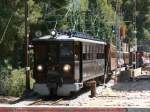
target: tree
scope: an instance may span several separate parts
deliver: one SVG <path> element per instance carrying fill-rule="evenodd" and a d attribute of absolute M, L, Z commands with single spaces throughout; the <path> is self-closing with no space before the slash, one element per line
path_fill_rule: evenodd
<path fill-rule="evenodd" d="M 150 17 L 149 12 L 150 14 L 150 7 L 149 9 L 150 4 L 150 0 L 136 0 L 136 12 L 133 12 L 133 9 L 135 5 L 135 2 L 134 2 L 130 0 L 123 0 L 123 4 L 124 16 L 124 20 L 127 21 L 131 21 L 127 23 L 129 31 L 129 36 L 132 37 L 134 36 L 132 36 L 133 28 L 133 16 L 137 15 L 136 16 L 136 22 L 137 32 L 137 36 L 138 40 L 150 39 L 150 28 L 149 30 L 150 24 Z"/>

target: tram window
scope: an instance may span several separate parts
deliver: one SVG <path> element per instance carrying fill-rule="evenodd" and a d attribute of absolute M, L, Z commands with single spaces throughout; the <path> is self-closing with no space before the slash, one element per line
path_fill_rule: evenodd
<path fill-rule="evenodd" d="M 89 46 L 89 51 L 88 55 L 89 53 L 89 59 L 88 57 L 89 61 L 92 57 L 92 46 Z"/>
<path fill-rule="evenodd" d="M 86 60 L 86 53 L 83 53 L 83 60 Z"/>
<path fill-rule="evenodd" d="M 85 50 L 86 51 L 82 53 L 87 53 L 87 45 L 84 45 Z"/>
<path fill-rule="evenodd" d="M 67 47 L 62 47 L 60 50 L 60 57 L 71 57 L 73 54 L 73 52 L 71 48 Z"/>
<path fill-rule="evenodd" d="M 58 56 L 57 55 L 57 52 L 56 51 L 58 47 L 56 46 L 49 46 L 49 48 L 48 55 L 54 57 Z"/>
<path fill-rule="evenodd" d="M 104 53 L 98 53 L 97 55 L 97 59 L 103 59 L 104 57 Z"/>
<path fill-rule="evenodd" d="M 100 59 L 100 55 L 101 54 L 97 53 L 97 59 Z"/>
<path fill-rule="evenodd" d="M 98 45 L 97 49 L 98 47 L 98 52 L 96 53 L 100 53 L 100 47 Z"/>
<path fill-rule="evenodd" d="M 94 57 L 94 46 L 92 44 L 91 49 L 91 59 L 95 58 Z"/>
<path fill-rule="evenodd" d="M 95 45 L 94 48 L 94 53 L 98 52 L 95 50 L 97 50 Z"/>
<path fill-rule="evenodd" d="M 100 52 L 104 53 L 104 45 L 102 45 L 101 48 L 102 51 Z"/>
<path fill-rule="evenodd" d="M 98 53 L 102 52 L 101 51 L 101 49 L 99 45 L 98 47 Z"/>
<path fill-rule="evenodd" d="M 86 53 L 86 47 L 87 46 L 83 45 L 83 53 Z"/>
<path fill-rule="evenodd" d="M 89 53 L 90 51 L 90 49 L 88 45 L 86 47 L 86 53 Z"/>
<path fill-rule="evenodd" d="M 98 53 L 98 45 L 96 45 L 96 53 Z"/>
<path fill-rule="evenodd" d="M 96 46 L 93 46 L 93 59 L 96 59 Z"/>
<path fill-rule="evenodd" d="M 86 60 L 89 60 L 90 58 L 90 57 L 89 53 L 86 53 Z"/>

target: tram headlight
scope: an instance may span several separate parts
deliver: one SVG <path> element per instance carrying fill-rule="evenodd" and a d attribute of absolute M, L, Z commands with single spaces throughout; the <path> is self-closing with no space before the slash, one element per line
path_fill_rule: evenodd
<path fill-rule="evenodd" d="M 50 34 L 52 37 L 56 37 L 57 34 L 56 30 L 52 30 L 51 29 Z"/>
<path fill-rule="evenodd" d="M 35 36 L 37 37 L 41 37 L 42 36 L 42 32 L 39 30 L 35 32 Z"/>
<path fill-rule="evenodd" d="M 63 67 L 63 69 L 65 72 L 69 72 L 71 70 L 71 66 L 69 64 L 65 64 Z"/>
<path fill-rule="evenodd" d="M 38 65 L 37 68 L 38 71 L 42 71 L 43 70 L 43 66 L 42 65 Z"/>

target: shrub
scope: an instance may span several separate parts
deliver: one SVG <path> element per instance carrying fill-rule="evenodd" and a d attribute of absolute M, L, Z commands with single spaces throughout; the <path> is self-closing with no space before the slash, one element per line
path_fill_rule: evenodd
<path fill-rule="evenodd" d="M 10 70 L 6 68 L 4 69 L 3 67 L 3 69 L 0 73 L 0 93 L 1 95 L 10 96 L 21 96 L 23 93 L 25 89 L 25 72 L 23 68 L 20 69 Z M 31 86 L 33 86 L 34 81 L 35 80 L 31 79 Z"/>
<path fill-rule="evenodd" d="M 0 74 L 0 95 L 4 95 L 8 93 L 9 89 L 9 85 L 11 84 L 10 80 L 11 76 L 11 70 L 5 67 L 1 67 Z"/>
<path fill-rule="evenodd" d="M 9 84 L 11 81 L 11 85 L 9 85 L 9 88 L 8 95 L 15 96 L 21 96 L 22 95 L 24 90 L 25 90 L 25 76 L 24 69 L 22 69 L 16 70 L 18 69 L 14 70 L 11 72 L 11 77 L 9 81 L 10 81 Z"/>

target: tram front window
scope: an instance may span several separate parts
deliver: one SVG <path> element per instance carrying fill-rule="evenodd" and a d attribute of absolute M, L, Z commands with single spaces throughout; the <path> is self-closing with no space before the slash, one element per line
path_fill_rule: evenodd
<path fill-rule="evenodd" d="M 73 57 L 73 52 L 71 47 L 69 46 L 65 46 L 61 48 L 60 49 L 60 58 L 68 58 L 66 59 L 71 58 Z"/>

